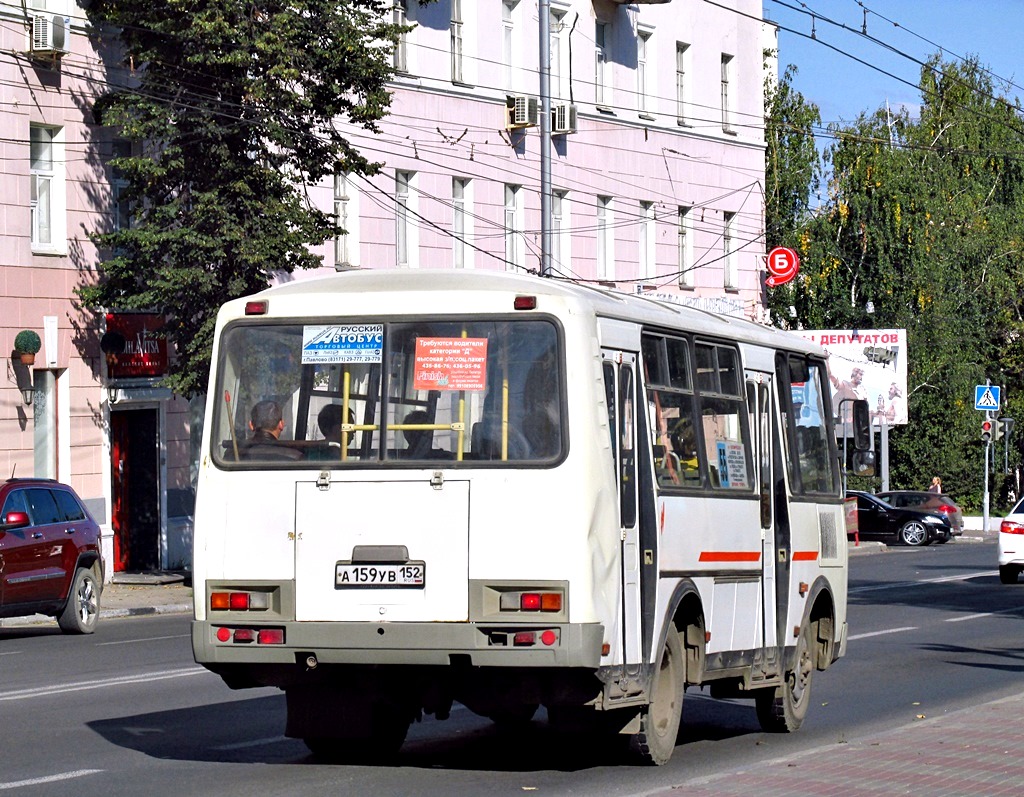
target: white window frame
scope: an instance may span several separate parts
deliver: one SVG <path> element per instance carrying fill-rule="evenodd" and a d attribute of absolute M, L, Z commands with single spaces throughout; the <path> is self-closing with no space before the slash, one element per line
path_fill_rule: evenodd
<path fill-rule="evenodd" d="M 687 110 L 689 89 L 686 78 L 690 59 L 690 44 L 683 42 L 676 41 L 676 108 L 677 124 L 681 126 L 688 126 L 688 119 Z"/>
<path fill-rule="evenodd" d="M 451 59 L 451 82 L 456 83 L 464 83 L 463 67 L 464 63 L 463 40 L 463 31 L 462 0 L 450 0 L 451 8 L 450 33 Z"/>
<path fill-rule="evenodd" d="M 515 11 L 519 0 L 502 0 L 502 64 L 505 87 L 507 91 L 515 91 L 514 73 L 516 48 L 515 43 Z"/>
<path fill-rule="evenodd" d="M 415 172 L 402 170 L 395 170 L 396 232 L 396 266 L 401 267 L 414 268 L 418 266 L 418 226 L 415 222 L 416 205 Z"/>
<path fill-rule="evenodd" d="M 67 254 L 66 228 L 66 178 L 64 129 L 45 125 L 31 124 L 29 137 L 30 213 L 31 245 L 33 251 L 51 254 Z"/>
<path fill-rule="evenodd" d="M 553 100 L 561 100 L 566 94 L 563 84 L 564 64 L 562 31 L 565 24 L 566 10 L 552 7 L 550 13 L 549 57 L 550 79 L 550 92 Z"/>
<path fill-rule="evenodd" d="M 678 283 L 680 288 L 692 289 L 695 283 L 693 269 L 693 248 L 691 220 L 692 216 L 692 208 L 687 206 L 678 206 L 677 211 L 677 261 Z"/>
<path fill-rule="evenodd" d="M 726 290 L 738 290 L 738 276 L 736 272 L 736 257 L 734 249 L 735 229 L 735 221 L 737 216 L 736 212 L 723 212 L 722 248 L 723 264 L 723 283 Z"/>
<path fill-rule="evenodd" d="M 610 24 L 598 20 L 595 24 L 595 80 L 594 84 L 595 92 L 595 105 L 602 107 L 606 106 L 609 94 L 607 83 L 608 73 L 607 63 L 608 59 L 608 41 Z"/>
<path fill-rule="evenodd" d="M 506 270 L 513 270 L 523 266 L 520 236 L 522 229 L 522 185 L 505 183 L 504 188 L 504 220 L 503 224 L 504 228 Z"/>
<path fill-rule="evenodd" d="M 637 29 L 637 62 L 636 73 L 637 109 L 638 113 L 644 116 L 649 116 L 649 98 L 651 91 L 650 82 L 654 74 L 648 68 L 651 51 L 653 31 L 649 30 Z"/>
<path fill-rule="evenodd" d="M 469 178 L 461 177 L 452 177 L 452 200 L 453 220 L 452 225 L 453 247 L 453 268 L 472 268 L 474 249 L 469 245 L 472 235 L 472 182 Z"/>
<path fill-rule="evenodd" d="M 399 37 L 393 55 L 393 67 L 396 73 L 403 74 L 409 74 L 408 43 L 408 33 L 401 33 Z M 407 6 L 408 0 L 394 0 L 392 22 L 396 25 L 408 25 L 408 10 Z"/>
<path fill-rule="evenodd" d="M 359 236 L 358 238 L 359 216 L 358 193 L 347 172 L 334 175 L 334 211 L 335 223 L 345 231 L 334 238 L 334 261 L 336 270 L 358 266 Z"/>
<path fill-rule="evenodd" d="M 615 276 L 614 261 L 614 238 L 612 234 L 614 222 L 613 213 L 613 197 L 599 195 L 596 199 L 596 257 L 597 279 L 602 280 L 614 280 Z"/>
<path fill-rule="evenodd" d="M 640 201 L 640 222 L 638 230 L 638 278 L 645 280 L 655 279 L 657 273 L 655 244 L 656 206 L 653 201 Z"/>
<path fill-rule="evenodd" d="M 734 82 L 733 68 L 734 56 L 722 52 L 721 59 L 721 93 L 722 131 L 729 134 L 734 134 L 733 119 L 733 91 L 732 86 Z"/>
<path fill-rule="evenodd" d="M 570 273 L 571 253 L 571 237 L 569 233 L 570 228 L 571 208 L 568 191 L 562 190 L 553 190 L 551 208 L 552 228 L 552 245 L 551 262 L 564 274 Z"/>

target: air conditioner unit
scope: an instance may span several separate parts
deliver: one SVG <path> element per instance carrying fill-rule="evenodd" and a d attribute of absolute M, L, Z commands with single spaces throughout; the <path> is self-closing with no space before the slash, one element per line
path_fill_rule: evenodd
<path fill-rule="evenodd" d="M 575 133 L 577 130 L 577 109 L 574 104 L 564 103 L 553 105 L 552 112 L 552 135 Z"/>
<path fill-rule="evenodd" d="M 32 14 L 31 27 L 31 50 L 32 54 L 49 55 L 60 55 L 67 52 L 67 43 L 69 27 L 69 20 L 61 15 L 41 14 Z"/>
<path fill-rule="evenodd" d="M 508 128 L 518 128 L 536 126 L 539 122 L 539 103 L 536 97 L 524 95 L 509 95 L 507 99 L 508 119 Z"/>

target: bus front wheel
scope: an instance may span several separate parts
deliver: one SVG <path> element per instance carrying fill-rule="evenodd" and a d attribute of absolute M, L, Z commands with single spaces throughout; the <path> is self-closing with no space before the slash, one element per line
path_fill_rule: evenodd
<path fill-rule="evenodd" d="M 798 637 L 793 671 L 787 672 L 782 685 L 774 689 L 768 688 L 758 690 L 754 697 L 757 716 L 762 729 L 767 732 L 780 733 L 794 732 L 800 728 L 806 716 L 810 700 L 811 682 L 815 664 L 811 642 L 811 625 L 804 625 Z"/>
<path fill-rule="evenodd" d="M 641 711 L 639 732 L 630 736 L 630 749 L 647 764 L 662 765 L 668 762 L 674 750 L 681 721 L 682 707 L 685 687 L 686 669 L 683 647 L 676 627 L 670 627 L 668 635 L 651 682 L 650 703 Z"/>

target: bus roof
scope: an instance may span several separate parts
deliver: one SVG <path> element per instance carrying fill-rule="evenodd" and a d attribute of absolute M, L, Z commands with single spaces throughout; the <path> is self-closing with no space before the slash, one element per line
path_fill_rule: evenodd
<path fill-rule="evenodd" d="M 270 300 L 272 315 L 320 315 L 338 311 L 338 303 L 330 297 L 358 293 L 361 311 L 376 312 L 372 298 L 375 293 L 386 298 L 389 309 L 394 312 L 403 305 L 417 308 L 450 306 L 447 301 L 457 295 L 501 296 L 530 295 L 549 297 L 566 303 L 589 306 L 596 316 L 634 321 L 654 326 L 685 329 L 736 340 L 778 347 L 781 343 L 788 350 L 824 356 L 825 352 L 816 344 L 798 335 L 755 323 L 747 319 L 723 315 L 657 298 L 625 293 L 594 285 L 561 279 L 479 270 L 430 270 L 354 269 L 327 276 L 285 283 L 228 303 L 224 306 L 222 320 L 243 315 L 245 302 L 254 299 Z M 419 295 L 419 302 L 405 304 L 411 294 Z M 471 302 L 468 307 L 483 311 L 485 307 Z M 311 299 L 311 294 L 323 298 L 322 304 Z M 436 301 L 423 300 L 424 296 L 436 297 Z M 301 305 L 293 301 L 301 297 Z"/>

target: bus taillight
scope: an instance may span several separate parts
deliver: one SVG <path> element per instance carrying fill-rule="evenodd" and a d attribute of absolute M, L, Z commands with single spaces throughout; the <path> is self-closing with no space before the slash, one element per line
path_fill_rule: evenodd
<path fill-rule="evenodd" d="M 562 611 L 562 594 L 558 592 L 506 592 L 501 595 L 499 608 L 503 611 L 558 612 Z"/>
<path fill-rule="evenodd" d="M 284 644 L 284 628 L 264 628 L 258 629 L 218 627 L 214 630 L 217 641 L 224 643 L 245 644 L 254 642 L 258 645 L 267 645 Z"/>
<path fill-rule="evenodd" d="M 265 592 L 212 592 L 210 596 L 210 610 L 215 611 L 266 611 L 269 607 L 269 595 Z"/>

